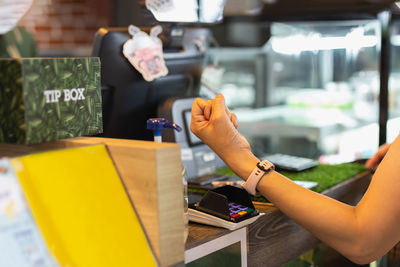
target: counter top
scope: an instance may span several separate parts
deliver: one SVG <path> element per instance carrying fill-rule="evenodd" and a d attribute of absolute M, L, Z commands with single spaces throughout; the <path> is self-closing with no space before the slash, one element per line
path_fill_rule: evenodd
<path fill-rule="evenodd" d="M 257 209 L 265 214 L 255 222 L 247 226 L 248 244 L 248 266 L 279 266 L 297 257 L 320 244 L 319 240 L 306 230 L 297 224 L 285 215 L 277 208 L 264 203 L 254 203 Z M 372 176 L 369 171 L 365 171 L 356 176 L 345 181 L 321 193 L 325 195 L 351 205 L 357 204 L 366 190 Z M 230 232 L 229 230 L 195 223 L 189 223 L 189 236 L 186 245 L 186 250 L 222 236 Z"/>

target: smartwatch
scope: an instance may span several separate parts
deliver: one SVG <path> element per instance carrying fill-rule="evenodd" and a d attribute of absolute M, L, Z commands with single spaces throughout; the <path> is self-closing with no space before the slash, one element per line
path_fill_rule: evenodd
<path fill-rule="evenodd" d="M 249 194 L 254 195 L 256 194 L 256 188 L 259 182 L 264 175 L 271 171 L 275 169 L 275 166 L 270 162 L 266 160 L 265 160 L 258 162 L 256 167 L 255 167 L 250 175 L 246 181 L 242 186 Z"/>

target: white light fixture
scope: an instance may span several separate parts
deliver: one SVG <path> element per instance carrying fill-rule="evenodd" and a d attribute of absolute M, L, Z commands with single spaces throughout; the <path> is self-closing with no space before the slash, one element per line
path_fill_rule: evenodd
<path fill-rule="evenodd" d="M 391 39 L 391 44 L 394 46 L 400 46 L 400 35 L 394 35 L 396 36 L 392 36 Z"/>
<path fill-rule="evenodd" d="M 358 50 L 364 47 L 372 47 L 377 45 L 378 41 L 377 36 L 367 36 L 363 35 L 360 31 L 355 30 L 345 36 L 337 37 L 322 37 L 318 34 L 302 35 L 301 34 L 285 37 L 271 37 L 271 46 L 274 51 L 278 53 L 287 54 L 298 54 L 304 51 L 311 51 L 328 50 L 339 49 Z"/>
<path fill-rule="evenodd" d="M 198 15 L 198 4 L 196 0 L 172 0 L 172 8 L 165 10 L 155 11 L 157 10 L 151 10 L 155 18 L 159 21 L 163 21 L 184 22 L 196 22 L 199 20 Z"/>

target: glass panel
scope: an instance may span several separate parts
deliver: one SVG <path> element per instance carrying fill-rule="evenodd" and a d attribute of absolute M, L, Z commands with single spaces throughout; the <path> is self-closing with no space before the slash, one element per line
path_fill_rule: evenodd
<path fill-rule="evenodd" d="M 330 161 L 346 161 L 361 157 L 368 157 L 376 151 L 378 144 L 379 49 L 380 35 L 380 26 L 377 20 L 362 20 L 358 21 L 294 22 L 286 23 L 272 23 L 270 28 L 271 36 L 266 44 L 261 47 L 233 48 L 212 48 L 209 52 L 210 62 L 218 63 L 225 71 L 218 91 L 226 96 L 228 105 L 236 112 L 239 118 L 239 129 L 250 141 L 259 154 L 276 153 L 284 153 L 315 158 L 325 155 L 336 155 L 319 159 Z"/>
<path fill-rule="evenodd" d="M 399 133 L 400 125 L 400 18 L 395 18 L 392 25 L 391 48 L 391 71 L 389 81 L 389 119 L 387 127 L 387 141 L 392 142 L 396 138 Z"/>

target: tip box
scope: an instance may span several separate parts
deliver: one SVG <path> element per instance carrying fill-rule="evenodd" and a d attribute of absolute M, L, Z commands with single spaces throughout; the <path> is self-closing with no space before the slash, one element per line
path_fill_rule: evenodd
<path fill-rule="evenodd" d="M 33 144 L 57 139 L 102 133 L 102 119 L 100 73 L 100 63 L 99 58 L 87 57 L 85 58 L 34 58 L 12 59 L 0 59 L 0 142 L 5 143 Z"/>

